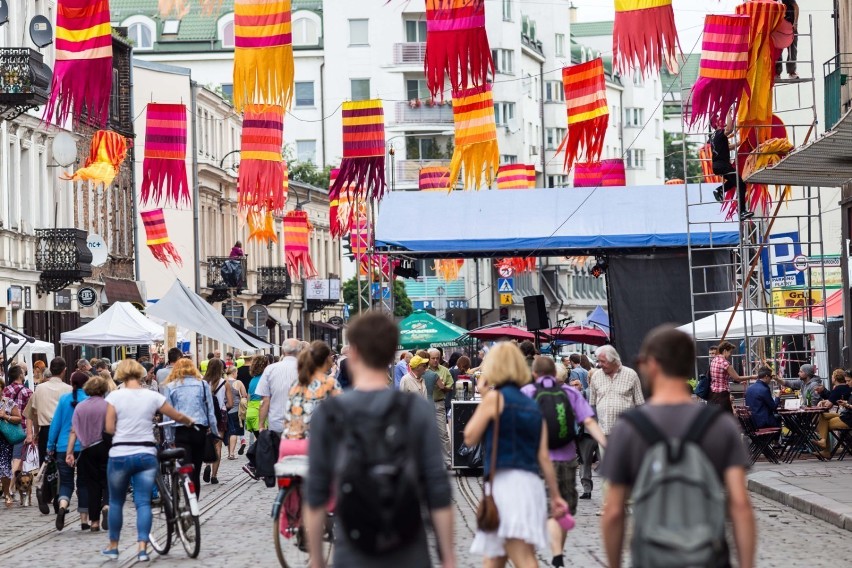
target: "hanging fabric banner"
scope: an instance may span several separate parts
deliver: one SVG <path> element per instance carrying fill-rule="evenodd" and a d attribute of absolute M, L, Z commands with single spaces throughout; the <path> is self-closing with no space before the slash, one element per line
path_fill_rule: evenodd
<path fill-rule="evenodd" d="M 699 76 L 691 91 L 689 124 L 693 125 L 702 118 L 708 118 L 710 124 L 723 124 L 728 111 L 739 101 L 745 89 L 748 89 L 747 77 L 749 54 L 749 17 L 744 15 L 707 15 L 705 19 L 699 72 Z"/>
<path fill-rule="evenodd" d="M 234 0 L 234 46 L 233 99 L 235 109 L 240 113 L 247 104 L 260 104 L 277 105 L 289 110 L 294 90 L 294 60 L 292 42 L 291 0 Z"/>
<path fill-rule="evenodd" d="M 499 166 L 499 153 L 492 90 L 489 84 L 453 92 L 453 107 L 455 131 L 455 144 L 454 153 L 451 161 L 447 189 L 455 185 L 464 166 L 463 189 L 479 189 L 483 176 L 487 186 L 492 185 L 495 174 Z"/>
<path fill-rule="evenodd" d="M 271 211 L 262 212 L 252 211 L 247 214 L 247 222 L 249 229 L 249 242 L 255 241 L 267 244 L 279 242 L 275 231 L 274 216 Z"/>
<path fill-rule="evenodd" d="M 672 6 L 672 0 L 615 0 L 615 15 L 613 31 L 613 68 L 624 76 L 631 77 L 630 71 L 635 68 L 642 74 L 657 73 L 665 62 L 671 71 L 676 72 L 676 51 L 680 49 Z"/>
<path fill-rule="evenodd" d="M 507 258 L 495 260 L 495 268 L 511 268 L 515 274 L 536 271 L 537 259 L 534 257 L 527 257 L 523 258 L 519 257 Z"/>
<path fill-rule="evenodd" d="M 359 214 L 354 218 L 350 233 L 350 244 L 353 256 L 355 261 L 365 274 L 370 266 L 367 261 L 370 244 L 369 224 L 366 214 Z"/>
<path fill-rule="evenodd" d="M 347 185 L 354 190 L 354 197 L 360 199 L 381 199 L 387 189 L 385 177 L 385 130 L 382 100 L 374 99 L 361 101 L 344 102 L 342 111 L 343 125 L 343 158 L 341 162 L 338 175 L 331 189 L 332 195 L 339 195 L 341 190 Z"/>
<path fill-rule="evenodd" d="M 299 210 L 286 212 L 283 220 L 284 230 L 284 247 L 286 264 L 292 279 L 299 280 L 303 274 L 305 278 L 315 277 L 317 273 L 310 256 L 308 240 L 312 228 L 307 216 L 307 212 Z"/>
<path fill-rule="evenodd" d="M 109 106 L 112 82 L 112 40 L 110 20 L 110 9 L 108 0 L 58 0 L 57 6 L 55 52 L 55 64 L 52 77 L 50 97 L 44 109 L 43 120 L 51 123 L 54 119 L 61 125 L 70 117 L 75 125 L 84 122 L 104 127 L 109 117 Z"/>
<path fill-rule="evenodd" d="M 287 197 L 285 167 L 282 153 L 284 112 L 282 107 L 275 105 L 264 106 L 251 104 L 245 107 L 241 140 L 239 176 L 238 181 L 240 208 L 258 211 L 264 210 L 283 215 Z"/>
<path fill-rule="evenodd" d="M 442 166 L 427 166 L 420 169 L 419 174 L 419 190 L 446 190 L 449 185 L 450 168 Z"/>
<path fill-rule="evenodd" d="M 583 187 L 597 187 L 601 185 L 602 179 L 601 162 L 579 162 L 575 164 L 574 171 L 573 186 L 578 188 Z"/>
<path fill-rule="evenodd" d="M 530 189 L 535 187 L 536 183 L 535 170 L 534 165 L 528 164 L 505 164 L 499 167 L 496 180 L 498 189 L 502 190 L 509 189 Z"/>
<path fill-rule="evenodd" d="M 562 69 L 564 93 L 567 107 L 568 123 L 567 135 L 558 148 L 557 152 L 565 151 L 564 167 L 566 172 L 570 170 L 576 160 L 580 159 L 587 162 L 599 161 L 608 124 L 609 112 L 606 96 L 606 85 L 602 58 L 598 58 L 587 62 Z"/>
<path fill-rule="evenodd" d="M 140 212 L 146 234 L 146 244 L 153 255 L 157 260 L 167 266 L 173 262 L 179 266 L 182 266 L 182 260 L 176 248 L 169 238 L 164 216 L 163 209 L 155 209 L 153 210 Z"/>
<path fill-rule="evenodd" d="M 140 199 L 144 205 L 149 199 L 158 204 L 165 193 L 165 204 L 172 202 L 177 205 L 190 203 L 190 194 L 187 180 L 186 161 L 187 124 L 185 104 L 166 104 L 148 103 L 147 108 L 145 141 L 143 167 L 143 176 Z"/>
<path fill-rule="evenodd" d="M 474 86 L 482 86 L 487 83 L 489 72 L 494 73 L 494 65 L 485 27 L 485 3 L 480 0 L 426 0 L 427 31 L 425 61 L 424 65 L 428 89 L 433 97 L 442 100 L 445 81 L 449 80 L 452 92 Z"/>
<path fill-rule="evenodd" d="M 458 281 L 460 270 L 464 264 L 464 259 L 438 259 L 440 260 L 435 260 L 433 268 L 440 277 L 446 282 Z"/>
<path fill-rule="evenodd" d="M 607 187 L 616 186 L 625 186 L 626 182 L 625 167 L 623 159 L 619 158 L 613 159 L 605 159 L 600 162 L 601 181 L 601 186 Z"/>
<path fill-rule="evenodd" d="M 339 238 L 349 233 L 353 225 L 354 219 L 356 215 L 366 215 L 366 205 L 363 200 L 356 197 L 359 192 L 353 190 L 348 186 L 342 188 L 337 192 L 330 191 L 329 197 L 330 203 L 329 216 L 330 226 L 330 230 L 332 237 Z M 332 169 L 330 173 L 330 187 L 334 187 L 337 178 L 339 174 L 339 169 Z"/>
<path fill-rule="evenodd" d="M 76 181 L 90 181 L 107 186 L 111 185 L 127 155 L 127 142 L 125 138 L 116 132 L 100 130 L 94 133 L 90 146 L 90 153 L 83 168 L 79 169 L 71 176 L 60 174 L 61 179 Z"/>

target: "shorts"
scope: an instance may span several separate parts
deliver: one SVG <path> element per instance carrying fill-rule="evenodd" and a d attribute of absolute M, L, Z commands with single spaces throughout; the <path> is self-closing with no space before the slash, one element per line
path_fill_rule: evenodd
<path fill-rule="evenodd" d="M 571 515 L 575 515 L 578 507 L 578 493 L 576 485 L 577 470 L 580 462 L 576 458 L 569 462 L 563 461 L 553 461 L 558 489 L 561 497 L 567 502 L 568 508 Z"/>
<path fill-rule="evenodd" d="M 240 436 L 244 435 L 244 429 L 240 422 L 239 416 L 238 412 L 229 412 L 227 418 L 227 436 Z"/>
<path fill-rule="evenodd" d="M 245 429 L 251 432 L 258 432 L 259 428 L 259 411 L 262 401 L 258 400 L 253 401 L 251 399 L 248 403 L 246 412 Z"/>

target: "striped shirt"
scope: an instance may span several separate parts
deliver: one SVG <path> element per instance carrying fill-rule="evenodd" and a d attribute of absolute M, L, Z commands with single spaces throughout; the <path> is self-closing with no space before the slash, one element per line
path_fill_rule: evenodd
<path fill-rule="evenodd" d="M 729 379 L 728 368 L 730 367 L 730 363 L 726 358 L 721 355 L 717 355 L 710 363 L 710 376 L 711 382 L 710 386 L 712 392 L 725 392 L 729 391 Z"/>
<path fill-rule="evenodd" d="M 622 366 L 612 375 L 607 375 L 601 368 L 589 377 L 589 404 L 595 408 L 600 426 L 604 433 L 608 435 L 620 414 L 634 407 L 644 403 L 644 399 L 639 378 L 635 370 Z"/>

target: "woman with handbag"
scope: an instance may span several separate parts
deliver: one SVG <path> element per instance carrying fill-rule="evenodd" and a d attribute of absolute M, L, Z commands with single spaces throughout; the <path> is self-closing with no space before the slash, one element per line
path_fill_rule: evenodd
<path fill-rule="evenodd" d="M 22 416 L 14 400 L 4 395 L 0 400 L 0 482 L 6 506 L 11 507 L 14 503 L 11 492 L 12 472 L 13 447 L 23 441 L 25 435 L 21 425 Z"/>
<path fill-rule="evenodd" d="M 238 370 L 236 366 L 232 366 L 227 370 L 226 374 L 228 397 L 226 401 L 226 406 L 228 406 L 227 415 L 228 458 L 228 460 L 235 460 L 236 445 L 240 437 L 244 436 L 244 429 L 240 417 L 240 409 L 243 400 L 247 399 L 247 395 L 244 384 L 237 379 Z"/>
<path fill-rule="evenodd" d="M 464 443 L 471 447 L 484 439 L 485 481 L 483 496 L 477 515 L 478 530 L 471 547 L 471 553 L 485 556 L 485 565 L 493 568 L 505 566 L 508 558 L 516 568 L 537 568 L 536 549 L 548 549 L 547 519 L 548 510 L 544 484 L 539 474 L 543 474 L 550 495 L 551 515 L 559 519 L 567 510 L 567 505 L 560 495 L 553 466 L 549 458 L 546 425 L 535 401 L 522 394 L 520 389 L 531 381 L 529 368 L 519 348 L 511 342 L 499 344 L 490 350 L 483 364 L 482 373 L 492 388 L 487 392 L 465 428 Z"/>
<path fill-rule="evenodd" d="M 169 403 L 178 411 L 192 418 L 195 424 L 207 428 L 208 432 L 177 426 L 174 431 L 174 442 L 176 447 L 185 448 L 186 456 L 184 461 L 193 465 L 192 479 L 196 490 L 196 495 L 200 496 L 200 478 L 209 436 L 219 437 L 211 390 L 208 383 L 202 379 L 199 372 L 191 360 L 181 358 L 174 365 L 170 374 L 166 380 L 164 393 Z M 208 365 L 219 359 L 212 359 Z"/>

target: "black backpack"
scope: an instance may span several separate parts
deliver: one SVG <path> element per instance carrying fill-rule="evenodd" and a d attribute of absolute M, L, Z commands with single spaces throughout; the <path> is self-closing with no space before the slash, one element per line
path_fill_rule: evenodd
<path fill-rule="evenodd" d="M 560 449 L 576 440 L 575 414 L 568 397 L 561 385 L 555 382 L 549 388 L 536 383 L 534 398 L 547 425 L 548 435 L 548 449 Z"/>
<path fill-rule="evenodd" d="M 380 555 L 402 548 L 417 539 L 423 528 L 419 469 L 415 453 L 417 444 L 413 443 L 407 423 L 416 394 L 394 392 L 391 403 L 385 413 L 373 414 L 347 409 L 337 398 L 326 401 L 340 444 L 336 464 L 337 499 L 335 514 L 345 535 L 353 547 L 367 554 Z"/>

